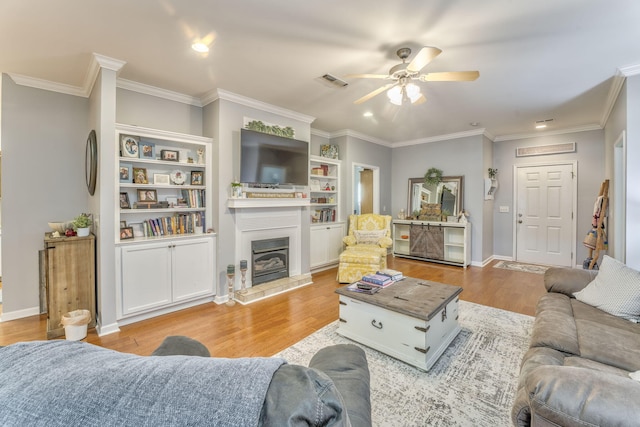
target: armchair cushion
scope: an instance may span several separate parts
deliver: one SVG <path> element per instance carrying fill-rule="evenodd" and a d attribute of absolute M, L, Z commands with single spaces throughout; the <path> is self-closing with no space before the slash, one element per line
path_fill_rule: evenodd
<path fill-rule="evenodd" d="M 381 238 L 385 236 L 386 230 L 355 230 L 354 234 L 356 238 L 356 244 L 373 244 L 377 245 Z"/>

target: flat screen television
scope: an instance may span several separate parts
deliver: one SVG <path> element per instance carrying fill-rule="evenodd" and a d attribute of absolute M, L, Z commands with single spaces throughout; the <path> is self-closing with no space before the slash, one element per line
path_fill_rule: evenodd
<path fill-rule="evenodd" d="M 308 185 L 309 173 L 308 169 L 309 161 L 309 142 L 297 140 L 245 129 L 241 129 L 241 173 L 240 182 L 250 184 L 277 185 L 295 185 L 304 186 Z"/>

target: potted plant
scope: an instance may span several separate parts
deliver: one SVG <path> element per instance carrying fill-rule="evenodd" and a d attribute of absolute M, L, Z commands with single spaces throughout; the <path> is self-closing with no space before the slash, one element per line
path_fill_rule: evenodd
<path fill-rule="evenodd" d="M 236 180 L 231 183 L 232 191 L 232 197 L 235 198 L 241 198 L 242 196 L 242 184 L 238 181 Z"/>
<path fill-rule="evenodd" d="M 497 168 L 488 168 L 488 174 L 490 179 L 495 179 L 498 171 Z"/>
<path fill-rule="evenodd" d="M 92 218 L 87 214 L 83 213 L 73 219 L 73 226 L 76 231 L 78 236 L 80 237 L 89 236 L 89 228 L 92 223 Z"/>

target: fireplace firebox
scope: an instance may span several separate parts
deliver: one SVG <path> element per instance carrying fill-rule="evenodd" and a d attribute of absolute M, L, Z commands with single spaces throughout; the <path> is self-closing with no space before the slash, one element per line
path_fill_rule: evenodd
<path fill-rule="evenodd" d="M 251 274 L 252 282 L 252 286 L 289 276 L 289 237 L 278 238 L 251 241 L 252 265 Z"/>

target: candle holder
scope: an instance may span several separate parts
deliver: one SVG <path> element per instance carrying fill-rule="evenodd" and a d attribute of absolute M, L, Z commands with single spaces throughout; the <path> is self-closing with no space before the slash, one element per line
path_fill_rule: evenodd
<path fill-rule="evenodd" d="M 248 260 L 242 260 L 240 261 L 241 281 L 241 288 L 239 292 L 241 294 L 242 294 L 246 293 L 247 289 L 246 288 L 246 273 L 248 268 L 247 261 Z"/>
<path fill-rule="evenodd" d="M 228 290 L 228 300 L 226 303 L 227 306 L 234 306 L 236 302 L 235 303 L 234 296 L 234 284 L 235 270 L 235 266 L 231 264 L 227 266 L 227 270 Z"/>

